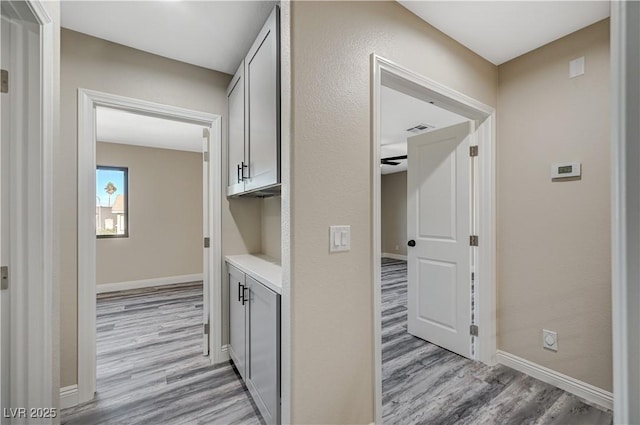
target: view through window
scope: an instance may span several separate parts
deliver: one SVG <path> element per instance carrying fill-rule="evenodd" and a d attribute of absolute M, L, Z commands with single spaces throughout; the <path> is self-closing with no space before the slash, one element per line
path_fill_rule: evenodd
<path fill-rule="evenodd" d="M 96 172 L 96 234 L 98 238 L 109 238 L 128 237 L 128 168 L 124 167 L 98 166 Z"/>

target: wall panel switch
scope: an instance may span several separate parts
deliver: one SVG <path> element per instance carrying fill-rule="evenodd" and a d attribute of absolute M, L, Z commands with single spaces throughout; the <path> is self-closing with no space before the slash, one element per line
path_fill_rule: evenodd
<path fill-rule="evenodd" d="M 350 251 L 350 225 L 342 225 L 340 226 L 330 226 L 329 244 L 330 252 L 341 252 Z"/>

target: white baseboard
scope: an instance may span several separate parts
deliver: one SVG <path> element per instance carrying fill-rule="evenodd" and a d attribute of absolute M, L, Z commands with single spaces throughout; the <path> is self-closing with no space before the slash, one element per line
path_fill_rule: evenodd
<path fill-rule="evenodd" d="M 77 405 L 79 400 L 78 393 L 78 388 L 77 383 L 60 389 L 60 409 L 64 409 L 75 406 Z"/>
<path fill-rule="evenodd" d="M 394 259 L 398 260 L 407 261 L 407 257 L 408 256 L 404 255 L 389 253 L 384 253 L 384 252 L 380 255 L 383 257 Z"/>
<path fill-rule="evenodd" d="M 96 294 L 111 292 L 152 287 L 157 286 L 203 281 L 203 274 L 192 274 L 190 275 L 186 275 L 140 280 L 101 284 L 96 284 Z"/>
<path fill-rule="evenodd" d="M 613 394 L 609 392 L 584 382 L 537 364 L 504 351 L 498 350 L 496 354 L 496 358 L 497 362 L 514 369 L 573 394 L 590 402 L 607 409 L 613 409 Z"/>

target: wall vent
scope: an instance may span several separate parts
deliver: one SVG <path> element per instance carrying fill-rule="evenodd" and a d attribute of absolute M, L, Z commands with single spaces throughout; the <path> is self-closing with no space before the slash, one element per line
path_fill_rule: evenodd
<path fill-rule="evenodd" d="M 435 128 L 435 126 L 426 124 L 419 124 L 415 126 L 407 129 L 405 130 L 408 132 L 414 133 L 416 134 L 424 132 L 429 130 Z"/>

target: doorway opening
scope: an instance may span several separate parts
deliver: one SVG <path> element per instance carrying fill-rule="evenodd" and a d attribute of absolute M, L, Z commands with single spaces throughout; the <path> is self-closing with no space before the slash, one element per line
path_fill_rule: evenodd
<path fill-rule="evenodd" d="M 140 375 L 140 355 L 145 351 L 145 358 L 155 358 L 157 365 L 161 363 L 158 356 L 169 356 L 187 348 L 208 356 L 207 365 L 228 359 L 222 348 L 220 236 L 220 116 L 80 89 L 79 94 L 79 206 L 78 215 L 79 251 L 78 404 L 92 400 L 97 390 L 112 391 L 97 385 L 98 366 L 106 382 L 114 372 Z M 154 344 L 164 347 L 158 352 L 153 351 Z M 132 356 L 129 363 L 120 357 Z M 173 345 L 173 349 L 164 352 L 167 345 Z M 117 390 L 126 394 L 130 388 Z M 153 378 L 143 386 L 152 385 Z"/>
<path fill-rule="evenodd" d="M 399 362 L 418 371 L 433 367 L 423 359 L 448 358 L 452 361 L 468 362 L 473 360 L 493 366 L 495 359 L 495 275 L 494 186 L 494 109 L 377 56 L 372 55 L 373 125 L 373 242 L 375 335 L 376 421 L 381 424 L 387 415 L 398 415 L 394 408 L 406 408 L 395 397 L 417 390 L 408 379 L 391 379 Z M 407 356 L 393 350 L 401 346 Z M 417 355 L 412 360 L 410 353 L 413 349 Z"/>

